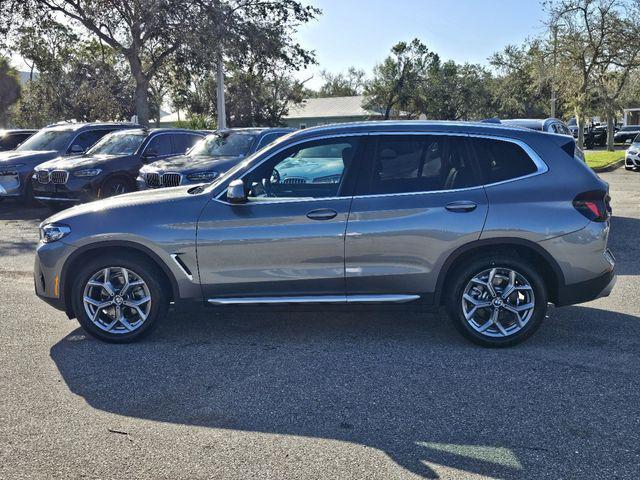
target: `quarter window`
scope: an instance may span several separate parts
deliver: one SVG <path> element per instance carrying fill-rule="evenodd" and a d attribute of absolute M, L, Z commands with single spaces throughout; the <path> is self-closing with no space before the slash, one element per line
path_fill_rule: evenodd
<path fill-rule="evenodd" d="M 471 142 L 476 152 L 480 168 L 483 172 L 486 179 L 486 183 L 493 183 L 512 179 L 525 176 L 536 172 L 537 168 L 535 164 L 526 152 L 518 145 L 512 142 L 494 139 L 480 138 L 470 138 Z"/>
<path fill-rule="evenodd" d="M 380 136 L 376 144 L 373 162 L 373 173 L 370 185 L 370 194 L 383 194 L 421 192 L 466 188 L 479 184 L 476 180 L 464 137 L 451 137 L 435 135 Z"/>
<path fill-rule="evenodd" d="M 267 161 L 245 177 L 244 182 L 249 191 L 248 196 L 250 200 L 269 200 L 275 198 L 320 198 L 337 196 L 345 173 L 349 168 L 355 155 L 358 143 L 357 138 L 342 138 L 328 140 L 312 141 L 288 149 Z"/>

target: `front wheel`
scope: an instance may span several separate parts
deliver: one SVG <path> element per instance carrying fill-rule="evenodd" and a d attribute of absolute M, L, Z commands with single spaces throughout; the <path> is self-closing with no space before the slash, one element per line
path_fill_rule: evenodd
<path fill-rule="evenodd" d="M 132 182 L 125 178 L 118 177 L 109 179 L 101 186 L 99 194 L 99 198 L 107 198 L 113 196 L 131 192 L 135 191 L 135 187 L 133 186 Z"/>
<path fill-rule="evenodd" d="M 144 259 L 133 255 L 106 256 L 86 263 L 77 273 L 72 288 L 72 299 L 74 311 L 82 327 L 91 335 L 106 342 L 121 343 L 131 342 L 141 338 L 152 330 L 166 313 L 168 306 L 168 296 L 160 282 L 161 274 L 155 266 Z"/>
<path fill-rule="evenodd" d="M 531 336 L 540 326 L 546 314 L 547 302 L 547 293 L 541 276 L 529 263 L 512 256 L 492 256 L 478 259 L 455 271 L 450 287 L 447 304 L 450 315 L 456 328 L 468 339 L 483 346 L 494 347 L 502 347 L 511 346 L 522 342 Z"/>

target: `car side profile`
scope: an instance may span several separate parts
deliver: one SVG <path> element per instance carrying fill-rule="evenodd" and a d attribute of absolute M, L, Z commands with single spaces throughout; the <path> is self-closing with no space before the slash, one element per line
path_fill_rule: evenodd
<path fill-rule="evenodd" d="M 31 179 L 37 166 L 56 157 L 63 157 L 82 154 L 104 136 L 116 130 L 132 128 L 134 124 L 120 123 L 61 123 L 41 129 L 12 151 L 0 152 L 0 198 L 7 197 L 21 198 L 29 201 L 33 199 L 32 183 Z"/>
<path fill-rule="evenodd" d="M 345 304 L 413 303 L 417 305 L 445 305 L 456 328 L 467 338 L 484 346 L 509 346 L 525 340 L 541 326 L 549 301 L 560 307 L 608 295 L 615 282 L 615 261 L 607 247 L 610 215 L 608 185 L 574 156 L 575 142 L 571 137 L 483 123 L 390 121 L 346 124 L 305 129 L 285 136 L 235 166 L 208 185 L 184 186 L 133 193 L 74 207 L 50 217 L 41 224 L 34 272 L 36 294 L 80 323 L 92 335 L 109 342 L 129 342 L 147 335 L 164 316 L 170 304 L 194 301 L 210 305 Z M 306 181 L 285 182 L 283 173 L 294 169 Z M 316 175 L 320 162 L 325 162 L 332 175 Z"/>
<path fill-rule="evenodd" d="M 633 141 L 640 133 L 640 125 L 628 125 L 622 127 L 615 133 L 614 138 L 615 143 L 629 143 Z"/>
<path fill-rule="evenodd" d="M 294 130 L 290 128 L 238 128 L 213 132 L 183 155 L 156 161 L 142 167 L 137 180 L 139 190 L 210 182 L 245 158 L 259 150 L 284 135 Z"/>
<path fill-rule="evenodd" d="M 141 167 L 149 162 L 183 153 L 205 136 L 200 132 L 184 129 L 142 129 L 138 128 L 114 132 L 104 138 L 83 155 L 71 157 L 59 157 L 41 164 L 36 168 L 33 178 L 33 187 L 34 197 L 40 202 L 54 206 L 61 205 L 66 206 L 135 191 L 136 187 L 136 178 Z"/>
<path fill-rule="evenodd" d="M 0 151 L 6 151 L 13 150 L 30 137 L 37 132 L 37 130 L 31 129 L 10 129 L 8 130 L 0 130 Z"/>

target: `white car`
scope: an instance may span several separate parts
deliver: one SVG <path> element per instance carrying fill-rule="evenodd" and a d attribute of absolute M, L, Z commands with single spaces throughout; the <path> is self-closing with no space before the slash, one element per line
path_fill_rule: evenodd
<path fill-rule="evenodd" d="M 630 170 L 640 168 L 640 133 L 635 138 L 630 146 L 627 150 L 625 154 L 625 169 Z"/>

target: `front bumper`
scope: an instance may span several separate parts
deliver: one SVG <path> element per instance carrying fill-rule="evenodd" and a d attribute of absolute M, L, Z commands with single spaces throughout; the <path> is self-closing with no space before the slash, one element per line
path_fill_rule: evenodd
<path fill-rule="evenodd" d="M 61 273 L 64 263 L 69 256 L 76 248 L 72 246 L 59 241 L 58 242 L 46 243 L 40 242 L 36 250 L 34 265 L 34 286 L 36 295 L 44 301 L 59 310 L 66 311 L 69 316 L 70 312 L 66 305 L 63 286 L 64 280 Z"/>
<path fill-rule="evenodd" d="M 39 182 L 34 175 L 32 181 L 34 198 L 39 201 L 45 203 L 67 203 L 72 204 L 92 201 L 97 198 L 97 192 L 100 176 L 93 177 L 89 180 L 86 178 L 80 178 L 69 176 L 67 182 L 63 184 L 48 183 L 44 184 Z"/>
<path fill-rule="evenodd" d="M 636 168 L 640 167 L 640 154 L 631 154 L 627 153 L 625 156 L 625 166 L 628 167 Z"/>

